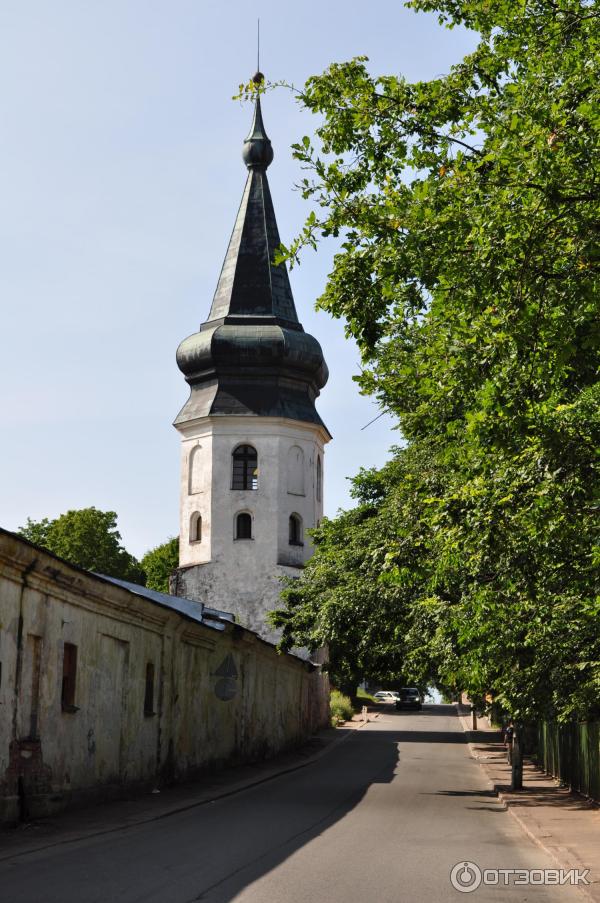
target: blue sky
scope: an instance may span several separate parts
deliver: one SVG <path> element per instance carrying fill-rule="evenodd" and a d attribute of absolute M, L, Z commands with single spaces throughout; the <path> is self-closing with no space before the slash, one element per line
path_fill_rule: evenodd
<path fill-rule="evenodd" d="M 9 0 L 0 6 L 0 295 L 2 310 L 0 384 L 2 393 L 0 493 L 3 527 L 16 530 L 28 517 L 39 518 L 90 505 L 116 511 L 125 546 L 137 556 L 178 530 L 179 438 L 171 423 L 187 396 L 187 387 L 175 363 L 175 347 L 207 316 L 245 180 L 240 148 L 251 119 L 251 109 L 231 100 L 239 84 L 255 72 L 256 16 L 261 18 L 261 68 L 269 79 L 300 83 L 332 62 L 366 54 L 373 73 L 401 73 L 412 80 L 440 75 L 474 46 L 474 35 L 441 27 L 434 16 L 417 14 L 390 0 L 367 4 L 352 0 L 300 4 L 138 0 Z M 343 324 L 312 310 L 331 265 L 332 246 L 325 244 L 316 255 L 309 251 L 290 277 L 303 326 L 321 341 L 332 376 L 317 405 L 334 438 L 327 449 L 325 479 L 326 514 L 350 504 L 347 479 L 362 466 L 381 465 L 400 438 L 388 416 L 360 431 L 379 412 L 372 400 L 359 396 L 351 376 L 359 370 L 356 348 L 344 337 Z M 262 111 L 276 153 L 269 175 L 282 240 L 288 241 L 299 231 L 308 208 L 292 187 L 301 175 L 288 147 L 315 126 L 311 116 L 299 110 L 290 93 L 279 91 L 265 97 Z"/>

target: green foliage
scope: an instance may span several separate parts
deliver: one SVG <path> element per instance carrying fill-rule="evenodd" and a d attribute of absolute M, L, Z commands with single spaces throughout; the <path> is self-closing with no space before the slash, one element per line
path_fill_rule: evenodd
<path fill-rule="evenodd" d="M 328 234 L 344 240 L 319 307 L 344 320 L 364 355 L 360 386 L 397 415 L 408 444 L 381 473 L 361 473 L 354 484 L 359 505 L 316 531 L 316 554 L 300 581 L 286 591 L 286 609 L 275 615 L 288 644 L 295 635 L 330 645 L 337 669 L 405 671 L 416 682 L 429 676 L 449 690 L 464 688 L 475 698 L 492 691 L 514 718 L 547 713 L 563 718 L 597 715 L 600 684 L 599 496 L 600 394 L 598 375 L 600 336 L 600 13 L 586 0 L 412 0 L 415 10 L 437 11 L 448 25 L 462 24 L 479 32 L 479 46 L 445 76 L 413 84 L 398 76 L 372 77 L 364 57 L 333 66 L 307 82 L 299 100 L 322 119 L 315 141 L 307 137 L 295 146 L 295 156 L 310 171 L 301 188 L 314 205 L 302 235 L 286 254 L 290 259 Z"/>
<path fill-rule="evenodd" d="M 52 520 L 45 518 L 38 522 L 28 519 L 26 525 L 17 532 L 24 538 L 47 549 L 51 552 L 69 562 L 87 570 L 145 585 L 145 574 L 138 561 L 122 547 L 120 534 L 117 529 L 117 516 L 115 512 L 104 512 L 93 507 L 83 509 L 71 510 Z"/>
<path fill-rule="evenodd" d="M 157 591 L 165 593 L 169 593 L 169 578 L 179 563 L 179 537 L 172 537 L 162 544 L 146 552 L 141 561 L 141 565 L 146 575 L 146 586 Z"/>
<path fill-rule="evenodd" d="M 363 705 L 376 702 L 374 696 L 363 689 L 359 688 L 356 693 L 356 700 L 358 704 Z"/>
<path fill-rule="evenodd" d="M 354 714 L 354 710 L 350 698 L 344 695 L 339 690 L 332 690 L 330 697 L 330 709 L 332 726 L 336 726 L 341 722 L 351 720 Z"/>

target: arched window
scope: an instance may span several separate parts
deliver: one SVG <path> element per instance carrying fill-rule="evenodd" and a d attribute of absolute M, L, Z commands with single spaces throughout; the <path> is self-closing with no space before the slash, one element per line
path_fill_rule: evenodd
<path fill-rule="evenodd" d="M 189 542 L 201 542 L 202 538 L 202 520 L 201 516 L 198 512 L 194 512 L 191 516 L 190 521 L 190 527 Z"/>
<path fill-rule="evenodd" d="M 235 527 L 235 537 L 237 540 L 252 539 L 252 518 L 250 514 L 246 512 L 242 512 L 236 516 Z"/>
<path fill-rule="evenodd" d="M 232 489 L 237 490 L 254 490 L 258 489 L 258 472 L 257 453 L 255 448 L 249 445 L 244 444 L 237 447 L 234 451 L 232 457 Z"/>
<path fill-rule="evenodd" d="M 316 495 L 317 501 L 322 502 L 322 466 L 321 457 L 317 455 L 316 485 Z"/>
<path fill-rule="evenodd" d="M 303 546 L 303 535 L 302 520 L 300 516 L 294 513 L 289 517 L 289 544 L 292 545 Z"/>
<path fill-rule="evenodd" d="M 195 494 L 201 492 L 201 457 L 200 459 L 201 446 L 197 445 L 190 450 L 188 461 L 188 494 Z"/>
<path fill-rule="evenodd" d="M 305 495 L 304 480 L 304 452 L 298 445 L 294 445 L 289 449 L 287 457 L 287 483 L 288 493 L 296 495 Z"/>

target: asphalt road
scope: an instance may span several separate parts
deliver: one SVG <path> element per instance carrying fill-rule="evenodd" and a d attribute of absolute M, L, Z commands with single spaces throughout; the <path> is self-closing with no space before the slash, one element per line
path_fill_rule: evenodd
<path fill-rule="evenodd" d="M 228 903 L 370 903 L 398 903 L 402 901 L 438 903 L 448 900 L 582 902 L 579 892 L 567 886 L 481 886 L 468 895 L 452 888 L 450 869 L 461 861 L 475 862 L 481 869 L 554 869 L 554 863 L 529 840 L 488 789 L 481 769 L 471 757 L 453 707 L 427 705 L 421 713 L 397 712 L 392 708 L 309 766 L 218 801 L 139 826 L 0 861 L 0 903 Z"/>

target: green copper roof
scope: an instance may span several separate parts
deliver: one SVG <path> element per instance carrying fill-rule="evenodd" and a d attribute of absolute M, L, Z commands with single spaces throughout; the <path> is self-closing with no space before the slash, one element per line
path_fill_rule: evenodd
<path fill-rule="evenodd" d="M 323 425 L 314 406 L 315 399 L 329 377 L 319 341 L 304 332 L 297 315 L 286 266 L 274 264 L 274 255 L 280 241 L 266 170 L 273 158 L 273 151 L 264 127 L 260 103 L 257 97 L 252 126 L 243 148 L 243 159 L 249 171 L 242 199 L 208 318 L 199 331 L 184 340 L 177 350 L 177 362 L 192 390 L 190 397 L 175 421 L 176 425 L 201 417 L 219 415 L 275 416 Z"/>
<path fill-rule="evenodd" d="M 241 203 L 208 318 L 208 322 L 233 315 L 242 316 L 270 316 L 284 321 L 288 324 L 299 324 L 287 271 L 285 264 L 273 265 L 274 253 L 281 244 L 267 178 L 266 171 L 253 165 L 249 172 Z"/>

